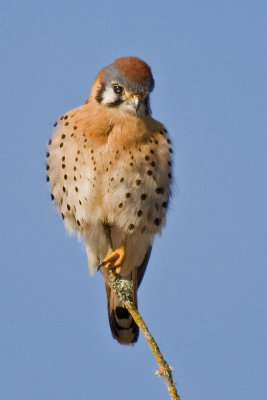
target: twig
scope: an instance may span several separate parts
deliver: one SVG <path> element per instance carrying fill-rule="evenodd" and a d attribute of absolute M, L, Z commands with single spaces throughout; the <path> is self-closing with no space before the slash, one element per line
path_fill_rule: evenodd
<path fill-rule="evenodd" d="M 159 370 L 157 372 L 164 380 L 171 398 L 173 400 L 180 400 L 175 384 L 172 372 L 172 368 L 168 364 L 164 358 L 155 340 L 149 331 L 144 320 L 135 306 L 133 300 L 133 283 L 131 280 L 123 279 L 117 274 L 110 270 L 101 267 L 101 271 L 111 289 L 117 294 L 124 306 L 128 311 L 140 329 L 147 342 L 150 347 L 153 354 L 159 366 Z"/>

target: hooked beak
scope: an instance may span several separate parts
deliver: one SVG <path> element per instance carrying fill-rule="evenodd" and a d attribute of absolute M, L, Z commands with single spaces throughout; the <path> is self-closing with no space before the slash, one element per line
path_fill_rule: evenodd
<path fill-rule="evenodd" d="M 131 104 L 136 111 L 137 112 L 140 106 L 141 100 L 140 96 L 138 95 L 131 95 L 127 100 L 129 104 Z"/>

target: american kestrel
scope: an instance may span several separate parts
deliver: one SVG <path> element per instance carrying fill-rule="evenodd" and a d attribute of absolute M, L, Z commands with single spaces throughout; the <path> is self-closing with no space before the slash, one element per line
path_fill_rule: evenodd
<path fill-rule="evenodd" d="M 91 274 L 100 265 L 114 269 L 124 278 L 134 281 L 135 301 L 137 306 L 137 290 L 142 280 L 150 255 L 155 234 L 160 233 L 165 221 L 171 189 L 171 156 L 172 150 L 166 129 L 161 123 L 152 118 L 149 97 L 154 85 L 154 81 L 150 67 L 138 57 L 123 57 L 102 69 L 93 84 L 89 98 L 83 105 L 62 115 L 54 125 L 55 131 L 49 142 L 47 157 L 47 180 L 51 185 L 51 198 L 62 216 L 66 229 L 70 232 L 75 232 L 84 240 Z M 109 320 L 113 337 L 121 344 L 128 344 L 136 342 L 138 337 L 138 327 L 117 296 L 106 284 Z"/>

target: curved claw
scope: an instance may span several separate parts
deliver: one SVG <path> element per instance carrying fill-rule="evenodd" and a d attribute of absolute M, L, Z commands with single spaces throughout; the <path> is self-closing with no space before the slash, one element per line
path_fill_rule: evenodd
<path fill-rule="evenodd" d="M 101 265 L 108 269 L 112 268 L 116 268 L 116 273 L 120 274 L 122 266 L 125 256 L 125 246 L 121 246 L 121 247 L 113 251 L 113 252 L 106 256 Z"/>

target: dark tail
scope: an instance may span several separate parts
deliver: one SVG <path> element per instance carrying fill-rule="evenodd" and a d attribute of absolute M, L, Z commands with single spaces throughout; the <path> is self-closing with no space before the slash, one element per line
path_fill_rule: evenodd
<path fill-rule="evenodd" d="M 106 288 L 108 304 L 108 313 L 110 326 L 113 337 L 121 344 L 132 344 L 136 342 L 138 338 L 139 333 L 139 329 L 138 327 L 129 313 L 126 308 L 123 307 L 118 297 L 106 284 Z M 137 307 L 137 300 L 136 302 L 135 302 Z"/>
<path fill-rule="evenodd" d="M 138 339 L 139 331 L 138 327 L 129 313 L 126 308 L 123 307 L 117 295 L 111 290 L 106 283 L 106 289 L 108 305 L 108 309 L 109 321 L 112 334 L 115 339 L 121 344 L 131 344 L 135 343 Z M 151 254 L 152 246 L 150 246 L 147 251 L 143 261 L 140 266 L 133 270 L 131 279 L 133 280 L 134 284 L 134 302 L 137 309 L 137 290 L 141 283 L 143 277 Z"/>

